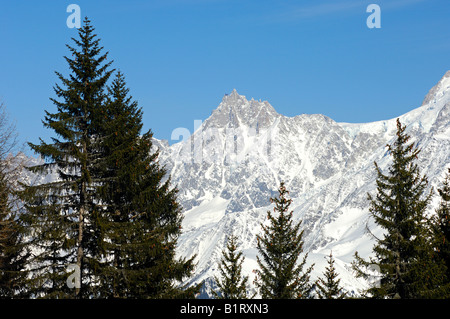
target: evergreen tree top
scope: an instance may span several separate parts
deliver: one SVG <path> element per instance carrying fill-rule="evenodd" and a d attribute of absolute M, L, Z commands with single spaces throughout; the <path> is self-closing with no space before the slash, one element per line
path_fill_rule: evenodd
<path fill-rule="evenodd" d="M 257 259 L 260 269 L 256 270 L 257 277 L 255 283 L 259 289 L 262 298 L 289 299 L 304 298 L 308 297 L 311 289 L 311 285 L 309 281 L 313 265 L 304 270 L 308 253 L 306 253 L 301 261 L 299 261 L 300 256 L 303 251 L 303 230 L 300 231 L 301 221 L 295 223 L 293 219 L 293 211 L 289 210 L 292 200 L 287 197 L 288 192 L 283 181 L 278 190 L 280 196 L 270 199 L 275 204 L 274 213 L 267 211 L 267 217 L 270 223 L 267 225 L 262 224 L 262 234 L 257 236 L 257 248 L 260 254 Z"/>
<path fill-rule="evenodd" d="M 340 285 L 340 280 L 337 273 L 334 265 L 335 261 L 331 251 L 327 259 L 328 266 L 326 268 L 323 274 L 324 278 L 319 278 L 316 284 L 318 291 L 318 295 L 320 299 L 341 299 L 345 297 L 345 292 L 344 294 L 343 289 Z"/>
<path fill-rule="evenodd" d="M 219 271 L 222 279 L 215 277 L 215 281 L 219 289 L 219 292 L 213 291 L 214 296 L 219 299 L 247 299 L 247 288 L 248 276 L 242 276 L 242 266 L 244 259 L 242 251 L 238 251 L 237 244 L 237 237 L 233 235 L 229 236 L 226 244 L 226 248 L 222 253 L 222 258 L 219 264 Z"/>
<path fill-rule="evenodd" d="M 376 282 L 381 285 L 372 287 L 367 291 L 375 297 L 383 298 L 388 297 L 412 298 L 425 295 L 427 290 L 435 284 L 429 278 L 440 277 L 439 270 L 433 260 L 433 254 L 429 240 L 430 232 L 426 224 L 426 211 L 433 192 L 427 193 L 428 181 L 426 176 L 421 174 L 417 162 L 420 151 L 414 143 L 409 143 L 410 137 L 406 132 L 406 128 L 397 118 L 397 129 L 395 142 L 387 146 L 392 160 L 387 173 L 383 173 L 375 161 L 377 176 L 376 183 L 378 192 L 375 196 L 368 194 L 370 204 L 369 211 L 376 224 L 384 230 L 383 238 L 376 238 L 376 243 L 373 249 L 375 256 L 368 261 L 363 260 L 356 252 L 353 266 L 359 276 L 368 278 L 364 269 L 371 268 L 372 264 L 379 267 L 381 280 Z"/>

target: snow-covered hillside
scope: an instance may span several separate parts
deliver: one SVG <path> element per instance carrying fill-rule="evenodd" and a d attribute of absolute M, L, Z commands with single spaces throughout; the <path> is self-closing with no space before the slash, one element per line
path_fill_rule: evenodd
<path fill-rule="evenodd" d="M 313 278 L 322 274 L 326 265 L 325 257 L 332 251 L 343 285 L 350 291 L 356 292 L 366 286 L 365 282 L 355 279 L 349 266 L 356 250 L 365 258 L 372 253 L 373 239 L 366 230 L 366 225 L 374 234 L 381 233 L 369 219 L 367 193 L 375 190 L 374 160 L 383 168 L 387 167 L 390 159 L 386 152 L 386 145 L 395 137 L 396 119 L 362 124 L 338 123 L 321 114 L 304 114 L 293 117 L 287 117 L 277 113 L 270 103 L 247 99 L 233 90 L 188 139 L 184 133 L 184 140 L 171 146 L 165 141 L 156 141 L 161 153 L 160 161 L 167 167 L 173 182 L 179 189 L 179 200 L 184 209 L 183 233 L 179 240 L 178 254 L 187 257 L 197 253 L 197 267 L 191 283 L 209 279 L 217 272 L 217 266 L 227 235 L 234 234 L 239 237 L 239 247 L 244 253 L 246 259 L 244 265 L 245 274 L 253 281 L 253 271 L 256 267 L 256 236 L 260 231 L 260 223 L 265 220 L 267 210 L 271 208 L 269 199 L 276 194 L 280 181 L 284 181 L 292 199 L 295 219 L 302 219 L 305 232 L 305 250 L 309 252 L 309 263 L 315 263 Z M 429 93 L 421 106 L 404 115 L 400 119 L 421 149 L 420 164 L 422 171 L 429 177 L 430 185 L 436 187 L 442 180 L 446 169 L 450 164 L 450 70 Z"/>

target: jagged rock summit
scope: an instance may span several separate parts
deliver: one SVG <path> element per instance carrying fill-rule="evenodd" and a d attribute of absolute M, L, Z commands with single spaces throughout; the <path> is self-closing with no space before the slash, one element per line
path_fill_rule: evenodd
<path fill-rule="evenodd" d="M 252 99 L 249 102 L 244 95 L 239 95 L 235 88 L 231 93 L 224 96 L 222 101 L 217 108 L 213 111 L 211 116 L 205 122 L 205 128 L 212 127 L 239 127 L 243 125 L 257 130 L 268 127 L 279 115 L 271 105 L 266 101 L 263 102 Z"/>

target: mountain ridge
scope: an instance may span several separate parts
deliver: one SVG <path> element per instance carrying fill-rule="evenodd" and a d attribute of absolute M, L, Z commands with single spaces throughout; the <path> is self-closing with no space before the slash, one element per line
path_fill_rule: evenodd
<path fill-rule="evenodd" d="M 358 250 L 363 257 L 370 255 L 373 241 L 367 232 L 366 225 L 375 235 L 381 231 L 368 218 L 367 192 L 374 192 L 375 179 L 374 160 L 384 169 L 390 164 L 385 147 L 395 136 L 395 119 L 366 123 L 352 123 L 336 122 L 327 116 L 319 114 L 305 114 L 289 117 L 280 114 L 266 101 L 248 100 L 234 89 L 229 95 L 225 95 L 217 108 L 187 140 L 162 148 L 160 161 L 167 167 L 173 183 L 180 190 L 179 199 L 184 209 L 183 232 L 179 239 L 178 254 L 187 257 L 197 253 L 197 266 L 194 276 L 188 283 L 206 281 L 208 287 L 213 284 L 211 279 L 215 274 L 227 234 L 237 234 L 239 247 L 245 253 L 244 274 L 250 276 L 252 282 L 252 270 L 256 268 L 256 237 L 265 218 L 266 211 L 271 208 L 269 198 L 275 196 L 280 181 L 284 181 L 290 193 L 295 219 L 302 220 L 305 230 L 305 250 L 310 252 L 310 263 L 317 263 L 312 277 L 320 276 L 325 266 L 325 258 L 332 249 L 343 283 L 349 291 L 355 293 L 366 286 L 367 282 L 356 280 L 349 266 L 354 252 Z M 398 117 L 407 127 L 407 131 L 422 150 L 419 165 L 430 180 L 430 186 L 437 186 L 450 162 L 450 70 L 441 79 L 428 93 L 421 106 Z M 184 148 L 189 156 L 179 157 L 180 151 Z M 195 161 L 196 156 L 202 161 Z"/>

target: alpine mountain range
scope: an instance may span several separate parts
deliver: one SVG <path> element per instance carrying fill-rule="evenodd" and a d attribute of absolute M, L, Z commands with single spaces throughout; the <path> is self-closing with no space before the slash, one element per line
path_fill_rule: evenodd
<path fill-rule="evenodd" d="M 308 252 L 308 262 L 315 264 L 311 279 L 322 275 L 327 264 L 325 257 L 332 252 L 342 285 L 350 293 L 358 294 L 359 289 L 367 287 L 367 282 L 355 278 L 350 264 L 356 251 L 365 258 L 371 254 L 375 236 L 383 235 L 369 217 L 367 193 L 376 193 L 374 160 L 385 171 L 390 162 L 386 145 L 394 140 L 396 129 L 396 119 L 361 124 L 339 123 L 322 114 L 306 114 L 290 117 L 280 114 L 266 101 L 248 100 L 234 89 L 190 136 L 184 135 L 182 141 L 169 146 L 168 141 L 156 141 L 161 153 L 160 162 L 165 165 L 172 179 L 172 185 L 179 189 L 179 201 L 184 209 L 183 232 L 179 239 L 178 254 L 188 257 L 197 253 L 197 267 L 191 283 L 206 280 L 206 289 L 213 285 L 212 277 L 217 274 L 218 266 L 228 235 L 236 235 L 245 258 L 242 272 L 250 277 L 249 284 L 253 282 L 253 270 L 257 268 L 256 257 L 256 236 L 261 230 L 260 224 L 265 221 L 267 210 L 272 209 L 270 198 L 276 196 L 280 182 L 284 181 L 293 201 L 291 205 L 296 220 L 301 220 L 304 231 L 304 252 Z M 407 132 L 421 150 L 418 163 L 422 173 L 427 175 L 430 187 L 439 188 L 450 162 L 450 70 L 429 92 L 421 106 L 399 117 L 400 121 L 407 126 Z M 428 212 L 433 213 L 439 198 L 435 196 Z"/>

